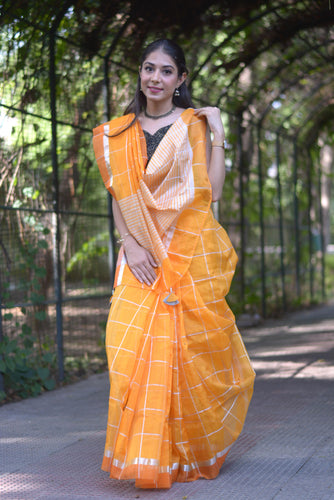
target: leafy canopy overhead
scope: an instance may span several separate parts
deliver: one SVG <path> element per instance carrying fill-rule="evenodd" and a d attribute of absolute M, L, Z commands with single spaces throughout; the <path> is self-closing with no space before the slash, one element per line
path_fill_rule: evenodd
<path fill-rule="evenodd" d="M 34 0 L 4 1 L 1 19 L 2 27 L 11 25 L 27 52 L 29 43 L 42 32 L 47 36 L 50 31 L 55 30 L 59 36 L 70 41 L 77 50 L 78 57 L 88 61 L 98 58 L 108 57 L 110 61 L 110 70 L 118 75 L 119 80 L 127 80 L 120 68 L 130 69 L 134 80 L 137 74 L 138 56 L 145 44 L 158 37 L 167 37 L 175 39 L 184 47 L 190 71 L 189 80 L 196 104 L 205 103 L 217 104 L 230 113 L 246 112 L 247 116 L 257 122 L 267 120 L 267 125 L 276 130 L 288 130 L 295 134 L 306 127 L 314 128 L 315 121 L 320 126 L 332 118 L 332 101 L 331 92 L 333 72 L 333 28 L 334 12 L 330 1 L 320 0 L 293 1 L 289 0 L 261 1 L 224 0 L 220 1 L 204 0 L 153 2 L 146 0 L 114 1 L 82 0 L 78 2 L 45 0 L 42 10 Z M 118 112 L 117 102 L 112 111 Z M 307 123 L 309 115 L 312 123 Z"/>

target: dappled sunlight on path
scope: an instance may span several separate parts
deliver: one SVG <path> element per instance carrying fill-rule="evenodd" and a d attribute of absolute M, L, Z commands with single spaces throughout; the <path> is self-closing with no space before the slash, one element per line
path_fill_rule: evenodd
<path fill-rule="evenodd" d="M 257 379 L 306 378 L 321 380 L 334 380 L 334 308 L 323 306 L 318 308 L 289 315 L 282 320 L 270 320 L 262 326 L 245 331 L 245 338 L 254 368 L 257 373 Z"/>

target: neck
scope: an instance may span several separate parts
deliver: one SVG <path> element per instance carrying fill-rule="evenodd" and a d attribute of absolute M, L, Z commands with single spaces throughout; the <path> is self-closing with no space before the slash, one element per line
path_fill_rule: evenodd
<path fill-rule="evenodd" d="M 168 102 L 154 102 L 147 100 L 146 110 L 148 114 L 153 115 L 161 115 L 166 113 L 172 109 L 173 105 L 173 104 L 172 100 Z"/>

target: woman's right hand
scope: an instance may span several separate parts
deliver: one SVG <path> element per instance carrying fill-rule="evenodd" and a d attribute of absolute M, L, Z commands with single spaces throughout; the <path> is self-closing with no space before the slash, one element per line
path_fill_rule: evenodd
<path fill-rule="evenodd" d="M 130 269 L 138 281 L 145 284 L 149 286 L 153 284 L 157 277 L 155 268 L 158 267 L 151 253 L 146 249 L 140 245 L 138 243 L 131 235 L 127 235 L 123 244 L 128 265 Z"/>

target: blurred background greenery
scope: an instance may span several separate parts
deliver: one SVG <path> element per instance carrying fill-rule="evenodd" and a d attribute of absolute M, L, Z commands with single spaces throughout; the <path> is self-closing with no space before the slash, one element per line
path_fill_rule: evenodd
<path fill-rule="evenodd" d="M 239 255 L 239 265 L 228 300 L 237 317 L 275 316 L 291 308 L 306 307 L 332 297 L 334 285 L 333 208 L 333 57 L 334 53 L 333 8 L 328 1 L 222 1 L 198 0 L 178 2 L 118 1 L 48 1 L 43 2 L 14 0 L 2 2 L 0 22 L 1 38 L 0 59 L 2 75 L 0 86 L 0 286 L 0 374 L 2 398 L 26 397 L 106 367 L 103 339 L 117 251 L 108 198 L 98 172 L 91 144 L 93 127 L 122 113 L 133 95 L 138 72 L 138 57 L 146 44 L 161 36 L 174 39 L 184 48 L 190 73 L 188 80 L 196 106 L 212 104 L 220 107 L 227 135 L 227 176 L 222 200 L 214 209 L 222 225 L 226 228 Z"/>

